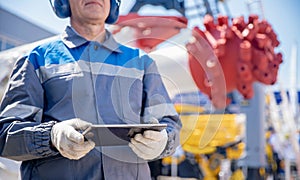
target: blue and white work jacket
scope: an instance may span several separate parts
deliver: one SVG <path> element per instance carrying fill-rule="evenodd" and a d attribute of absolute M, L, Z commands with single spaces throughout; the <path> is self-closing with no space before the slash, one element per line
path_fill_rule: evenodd
<path fill-rule="evenodd" d="M 172 154 L 179 143 L 179 132 L 181 125 L 179 118 L 169 98 L 154 61 L 146 55 L 141 53 L 138 49 L 133 49 L 117 43 L 107 30 L 106 41 L 102 44 L 96 41 L 88 41 L 75 32 L 72 27 L 67 27 L 61 38 L 52 42 L 41 45 L 32 50 L 28 55 L 20 59 L 16 63 L 9 81 L 7 90 L 0 105 L 0 156 L 22 161 L 21 174 L 23 179 L 105 179 L 150 179 L 150 172 L 147 162 L 137 157 L 128 146 L 105 146 L 95 148 L 84 157 L 79 160 L 72 160 L 62 157 L 57 150 L 51 146 L 50 132 L 54 124 L 61 121 L 77 118 L 96 124 L 119 124 L 146 123 L 152 117 L 158 118 L 159 122 L 168 124 L 167 129 L 169 139 L 166 148 L 159 158 Z"/>

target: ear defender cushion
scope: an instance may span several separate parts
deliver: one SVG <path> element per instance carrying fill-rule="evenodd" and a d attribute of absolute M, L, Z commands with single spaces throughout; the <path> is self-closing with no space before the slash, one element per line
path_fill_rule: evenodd
<path fill-rule="evenodd" d="M 119 9 L 121 1 L 122 0 L 111 0 L 110 8 L 110 12 L 108 17 L 107 18 L 105 22 L 108 24 L 113 24 L 118 20 L 119 14 Z"/>
<path fill-rule="evenodd" d="M 60 18 L 66 18 L 71 16 L 71 12 L 69 2 L 68 0 L 55 0 L 54 3 L 54 10 L 56 15 Z"/>
<path fill-rule="evenodd" d="M 68 0 L 55 0 L 54 3 L 54 10 L 56 15 L 61 18 L 66 18 L 71 16 L 71 12 L 69 2 Z M 110 11 L 110 12 L 105 22 L 108 24 L 112 24 L 116 22 L 118 19 L 119 13 L 119 9 L 121 1 L 122 0 L 111 0 Z"/>

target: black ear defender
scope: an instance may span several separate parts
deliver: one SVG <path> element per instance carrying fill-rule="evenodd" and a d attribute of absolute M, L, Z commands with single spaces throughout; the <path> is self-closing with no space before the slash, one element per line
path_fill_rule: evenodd
<path fill-rule="evenodd" d="M 60 18 L 66 18 L 71 16 L 71 11 L 69 3 L 69 0 L 54 0 L 54 4 L 51 0 L 49 0 L 50 4 L 51 4 L 52 8 L 56 15 Z M 119 9 L 121 1 L 122 0 L 110 0 L 110 11 L 105 23 L 109 24 L 113 24 L 118 20 L 119 14 Z"/>

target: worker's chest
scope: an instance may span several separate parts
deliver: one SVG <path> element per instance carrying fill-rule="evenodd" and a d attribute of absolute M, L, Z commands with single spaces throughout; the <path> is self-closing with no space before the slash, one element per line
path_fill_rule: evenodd
<path fill-rule="evenodd" d="M 144 71 L 136 68 L 131 68 L 126 66 L 114 65 L 111 61 L 117 60 L 117 58 L 103 62 L 88 58 L 92 56 L 88 56 L 83 54 L 80 60 L 58 65 L 56 64 L 48 66 L 40 70 L 43 77 L 43 85 L 45 93 L 45 111 L 56 114 L 59 111 L 65 111 L 67 108 L 70 115 L 66 114 L 67 118 L 73 118 L 67 116 L 73 116 L 87 120 L 96 123 L 103 123 L 101 121 L 112 123 L 122 123 L 119 121 L 125 121 L 128 123 L 139 123 L 143 101 L 143 79 Z M 59 113 L 63 114 L 64 112 Z"/>

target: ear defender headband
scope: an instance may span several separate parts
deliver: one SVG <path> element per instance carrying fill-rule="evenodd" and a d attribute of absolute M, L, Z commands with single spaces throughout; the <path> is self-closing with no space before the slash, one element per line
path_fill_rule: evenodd
<path fill-rule="evenodd" d="M 71 16 L 71 11 L 69 3 L 69 0 L 54 0 L 54 4 L 49 0 L 53 9 L 53 10 L 58 17 L 61 18 L 66 18 Z M 110 0 L 110 11 L 105 23 L 109 24 L 113 24 L 118 20 L 120 3 L 121 3 L 121 0 Z"/>

